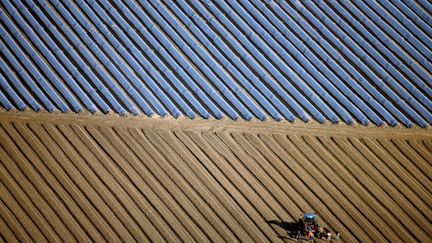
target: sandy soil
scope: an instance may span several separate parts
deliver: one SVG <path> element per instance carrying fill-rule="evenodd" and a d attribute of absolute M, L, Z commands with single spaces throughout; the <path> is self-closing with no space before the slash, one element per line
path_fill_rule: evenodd
<path fill-rule="evenodd" d="M 318 211 L 321 224 L 335 231 L 340 231 L 345 242 L 383 242 L 432 241 L 432 133 L 431 129 L 349 126 L 341 125 L 290 123 L 170 119 L 89 115 L 0 112 L 0 241 L 91 241 L 196 241 L 235 242 L 294 241 L 286 227 L 306 211 Z"/>

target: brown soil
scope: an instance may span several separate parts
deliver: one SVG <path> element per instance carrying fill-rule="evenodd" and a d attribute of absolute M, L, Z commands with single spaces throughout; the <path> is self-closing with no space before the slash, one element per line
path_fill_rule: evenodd
<path fill-rule="evenodd" d="M 432 240 L 432 133 L 431 129 L 349 126 L 308 123 L 227 121 L 122 117 L 114 115 L 90 115 L 0 112 L 0 241 L 129 241 L 200 241 L 242 241 L 246 242 L 295 241 L 282 226 L 297 220 L 303 211 L 318 211 L 321 224 L 334 231 L 340 231 L 344 241 L 381 242 L 427 242 Z"/>

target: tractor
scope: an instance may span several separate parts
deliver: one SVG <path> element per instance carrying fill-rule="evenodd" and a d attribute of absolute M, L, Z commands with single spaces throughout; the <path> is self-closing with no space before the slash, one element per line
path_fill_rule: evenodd
<path fill-rule="evenodd" d="M 315 235 L 318 233 L 318 222 L 317 217 L 319 216 L 315 213 L 304 213 L 300 219 L 299 218 L 298 223 L 297 236 L 298 242 L 302 242 L 301 241 L 302 238 L 307 238 L 310 231 L 311 232 Z"/>
<path fill-rule="evenodd" d="M 318 232 L 318 228 L 317 215 L 316 213 L 304 213 L 301 219 L 299 219 L 299 230 L 302 235 L 305 236 L 311 231 L 315 234 Z"/>
<path fill-rule="evenodd" d="M 298 221 L 297 236 L 298 242 L 301 242 L 302 237 L 303 238 L 307 238 L 309 232 L 313 232 L 314 236 L 322 239 L 326 239 L 330 241 L 333 236 L 335 240 L 340 240 L 340 234 L 339 232 L 335 232 L 334 234 L 329 230 L 321 225 L 318 224 L 318 214 L 314 212 L 315 213 L 304 213 L 300 219 Z"/>

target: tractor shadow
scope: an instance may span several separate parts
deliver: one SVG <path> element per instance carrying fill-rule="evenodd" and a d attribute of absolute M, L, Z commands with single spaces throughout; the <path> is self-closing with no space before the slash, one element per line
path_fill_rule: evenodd
<path fill-rule="evenodd" d="M 278 220 L 270 220 L 265 222 L 271 225 L 275 225 L 280 227 L 286 231 L 289 237 L 286 237 L 280 236 L 281 239 L 281 237 L 285 239 L 294 240 L 294 242 L 298 235 L 298 232 L 301 228 L 299 222 L 286 222 Z"/>

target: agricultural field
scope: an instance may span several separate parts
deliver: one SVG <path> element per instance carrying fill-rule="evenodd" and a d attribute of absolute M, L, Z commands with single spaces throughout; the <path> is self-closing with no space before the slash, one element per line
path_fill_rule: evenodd
<path fill-rule="evenodd" d="M 340 233 L 343 242 L 432 242 L 432 3 L 428 0 L 347 1 L 217 0 L 186 1 L 182 0 L 17 0 L 0 2 L 0 242 L 295 242 L 298 221 L 304 213 L 317 213 L 319 225 Z"/>
<path fill-rule="evenodd" d="M 399 242 L 430 241 L 432 233 L 432 136 L 430 129 L 377 127 L 279 122 L 257 122 L 218 120 L 203 120 L 121 117 L 114 115 L 85 115 L 24 112 L 0 112 L 0 240 L 8 242 L 17 241 L 124 241 L 215 242 L 294 241 L 289 228 L 304 212 L 313 211 L 319 214 L 319 223 L 333 231 L 341 231 L 342 241 L 351 242 Z"/>

